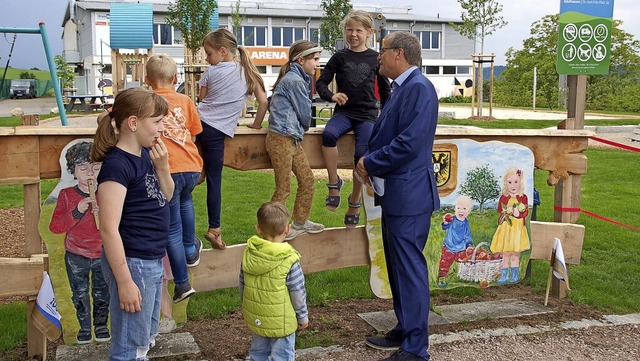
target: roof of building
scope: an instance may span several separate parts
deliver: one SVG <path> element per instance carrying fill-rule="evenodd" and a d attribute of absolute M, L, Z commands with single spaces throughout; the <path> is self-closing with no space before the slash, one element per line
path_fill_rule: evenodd
<path fill-rule="evenodd" d="M 272 16 L 298 18 L 322 18 L 324 13 L 319 2 L 306 2 L 298 0 L 284 0 L 270 1 L 241 1 L 241 11 L 248 16 Z M 461 23 L 461 19 L 440 18 L 438 14 L 432 16 L 413 14 L 411 6 L 372 5 L 366 4 L 353 4 L 353 8 L 383 14 L 388 21 L 409 21 L 439 23 Z M 83 1 L 69 0 L 69 4 L 63 20 L 62 26 L 71 18 L 70 8 L 72 3 L 85 10 L 109 12 L 112 0 L 101 0 Z M 167 13 L 169 5 L 174 0 L 123 0 L 119 2 L 146 3 L 153 3 L 153 13 Z M 229 1 L 218 1 L 220 15 L 230 15 L 235 7 L 235 2 Z"/>

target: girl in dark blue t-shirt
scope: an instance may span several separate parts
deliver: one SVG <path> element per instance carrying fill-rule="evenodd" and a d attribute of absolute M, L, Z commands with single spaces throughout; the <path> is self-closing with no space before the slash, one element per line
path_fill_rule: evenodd
<path fill-rule="evenodd" d="M 102 266 L 105 279 L 108 284 L 111 295 L 110 307 L 112 334 L 110 349 L 110 360 L 146 360 L 148 350 L 154 345 L 158 327 L 163 268 L 162 261 L 168 240 L 169 212 L 168 205 L 173 193 L 174 185 L 169 170 L 167 150 L 160 136 L 163 129 L 162 119 L 168 112 L 168 104 L 161 96 L 142 88 L 132 88 L 120 92 L 116 97 L 111 111 L 100 116 L 91 154 L 92 159 L 104 162 L 98 178 L 98 190 L 103 196 L 99 200 L 100 233 L 103 241 Z"/>

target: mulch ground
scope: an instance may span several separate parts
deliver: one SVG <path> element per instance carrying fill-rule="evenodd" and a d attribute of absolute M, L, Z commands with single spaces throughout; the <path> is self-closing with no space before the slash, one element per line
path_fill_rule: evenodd
<path fill-rule="evenodd" d="M 322 340 L 322 346 L 335 345 L 350 345 L 376 333 L 375 329 L 359 317 L 357 313 L 391 310 L 392 306 L 391 300 L 373 299 L 334 300 L 324 305 L 310 307 L 310 327 L 298 337 Z M 250 334 L 245 325 L 239 310 L 235 310 L 221 318 L 213 319 L 190 320 L 180 332 L 190 332 L 197 342 L 201 350 L 199 357 L 212 360 L 242 359 L 247 355 L 250 343 Z M 527 316 L 526 318 L 502 318 L 448 325 L 438 325 L 430 328 L 430 333 L 443 333 L 482 328 L 513 327 L 523 324 L 530 325 L 550 324 L 561 321 L 588 318 L 597 318 L 601 316 L 597 311 L 584 305 L 577 305 L 567 299 L 550 299 L 549 307 L 556 312 L 550 315 Z M 446 293 L 439 293 L 431 297 L 432 306 L 506 299 L 520 299 L 543 303 L 544 295 L 533 291 L 530 287 L 521 285 L 484 289 L 480 295 L 471 297 L 452 296 Z M 23 257 L 24 243 L 24 216 L 22 208 L 0 209 L 0 257 Z M 18 348 L 0 353 L 0 360 L 27 360 L 26 343 Z M 55 360 L 55 349 L 62 341 L 48 342 L 48 359 Z M 0 303 L 7 303 L 25 299 L 20 297 L 0 298 Z"/>

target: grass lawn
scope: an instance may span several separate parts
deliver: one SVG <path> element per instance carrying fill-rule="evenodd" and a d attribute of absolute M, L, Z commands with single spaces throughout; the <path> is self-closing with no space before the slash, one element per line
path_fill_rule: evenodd
<path fill-rule="evenodd" d="M 27 72 L 35 74 L 35 79 L 44 80 L 51 80 L 51 75 L 48 69 L 42 70 L 30 70 L 14 68 L 10 66 L 7 70 L 6 79 L 20 79 L 20 73 Z M 0 67 L 0 73 L 4 73 L 6 67 Z"/>
<path fill-rule="evenodd" d="M 572 289 L 568 296 L 573 302 L 590 305 L 605 313 L 633 313 L 640 312 L 640 256 L 639 232 L 617 226 L 582 214 L 577 223 L 585 225 L 586 230 L 581 263 L 570 268 Z M 637 185 L 637 176 L 640 172 L 639 154 L 625 151 L 589 149 L 585 154 L 589 160 L 587 173 L 582 179 L 582 209 L 589 211 L 635 227 L 640 227 L 640 189 Z M 261 203 L 270 199 L 274 186 L 273 176 L 270 172 L 254 171 L 242 172 L 224 168 L 223 174 L 223 210 L 222 215 L 223 235 L 228 244 L 240 244 L 254 234 L 255 212 Z M 368 267 L 355 267 L 346 269 L 308 274 L 307 283 L 310 304 L 327 304 L 336 299 L 374 298 L 368 284 Z M 237 288 L 196 293 L 189 303 L 188 316 L 192 319 L 220 317 L 240 307 Z M 23 301 L 0 306 L 0 351 L 16 347 L 26 340 L 26 307 Z M 342 226 L 345 202 L 337 212 L 328 212 L 323 204 L 326 193 L 325 180 L 317 180 L 311 219 L 331 227 Z M 540 192 L 541 204 L 537 209 L 537 221 L 553 221 L 554 188 L 546 184 L 547 172 L 536 169 L 535 178 L 536 187 Z M 206 227 L 205 185 L 199 185 L 194 192 L 197 234 L 205 234 Z M 531 278 L 523 282 L 540 293 L 544 292 L 548 270 L 548 262 L 534 261 Z M 23 206 L 21 186 L 2 185 L 0 189 L 0 208 Z M 544 121 L 511 121 L 500 121 L 500 128 L 521 128 L 526 124 L 533 126 Z M 57 184 L 56 180 L 42 181 L 42 199 L 46 197 Z M 453 290 L 451 294 L 464 297 L 465 291 Z M 291 208 L 294 196 L 290 196 L 288 204 Z M 484 291 L 473 289 L 471 293 Z M 459 125 L 465 122 L 454 122 Z"/>

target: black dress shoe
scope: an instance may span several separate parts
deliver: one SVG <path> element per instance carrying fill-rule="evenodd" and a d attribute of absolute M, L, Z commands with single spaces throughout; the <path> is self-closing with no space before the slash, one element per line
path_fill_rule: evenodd
<path fill-rule="evenodd" d="M 383 337 L 367 337 L 365 343 L 366 345 L 375 349 L 389 351 L 398 350 L 402 343 L 402 339 L 397 338 L 392 336 L 392 332 L 390 331 Z"/>
<path fill-rule="evenodd" d="M 411 353 L 405 351 L 401 349 L 399 349 L 395 352 L 388 358 L 382 359 L 378 361 L 424 361 L 426 360 L 422 358 Z"/>

